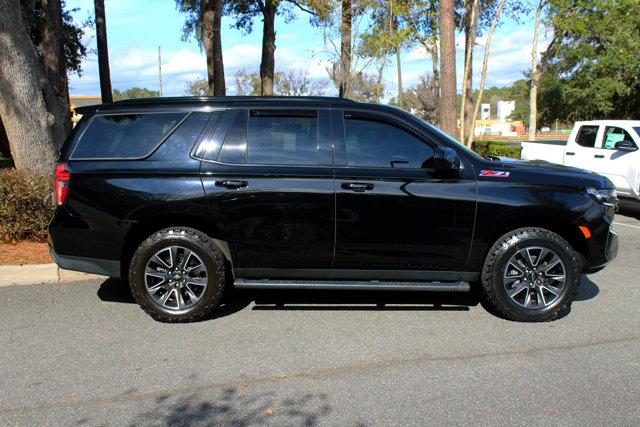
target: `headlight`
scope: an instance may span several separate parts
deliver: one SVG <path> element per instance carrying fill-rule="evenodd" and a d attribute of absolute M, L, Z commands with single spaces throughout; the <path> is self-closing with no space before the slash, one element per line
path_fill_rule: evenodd
<path fill-rule="evenodd" d="M 615 189 L 598 189 L 590 187 L 585 190 L 592 198 L 606 206 L 615 207 L 617 202 L 617 193 Z"/>

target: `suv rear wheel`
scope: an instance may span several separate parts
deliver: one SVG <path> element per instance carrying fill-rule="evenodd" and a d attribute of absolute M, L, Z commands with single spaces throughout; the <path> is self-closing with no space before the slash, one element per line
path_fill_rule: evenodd
<path fill-rule="evenodd" d="M 575 252 L 566 240 L 551 231 L 540 228 L 521 228 L 503 235 L 491 248 L 484 265 L 482 275 L 482 288 L 485 299 L 499 314 L 508 319 L 518 321 L 547 321 L 555 319 L 568 309 L 575 298 L 579 287 L 580 274 L 579 262 Z"/>
<path fill-rule="evenodd" d="M 208 236 L 194 229 L 179 227 L 172 227 L 156 232 L 143 241 L 135 252 L 130 263 L 129 281 L 133 296 L 141 307 L 156 320 L 166 322 L 183 322 L 196 321 L 205 318 L 220 301 L 225 283 L 224 257 Z"/>

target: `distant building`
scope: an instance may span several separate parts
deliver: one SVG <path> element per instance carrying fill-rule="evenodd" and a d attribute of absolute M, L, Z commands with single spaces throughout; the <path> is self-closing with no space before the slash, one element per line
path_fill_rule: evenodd
<path fill-rule="evenodd" d="M 497 119 L 501 121 L 507 121 L 508 117 L 511 115 L 515 108 L 515 101 L 497 101 Z"/>
<path fill-rule="evenodd" d="M 490 118 L 490 113 L 491 107 L 489 103 L 482 103 L 481 105 L 481 109 L 480 116 L 481 120 L 489 120 Z"/>

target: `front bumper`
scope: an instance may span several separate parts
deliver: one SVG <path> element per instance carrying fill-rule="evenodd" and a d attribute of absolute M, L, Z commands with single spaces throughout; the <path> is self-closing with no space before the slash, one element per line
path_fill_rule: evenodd
<path fill-rule="evenodd" d="M 583 271 L 586 274 L 594 273 L 601 270 L 617 256 L 619 244 L 619 237 L 617 233 L 609 228 L 602 236 L 593 236 L 589 243 L 589 253 Z"/>

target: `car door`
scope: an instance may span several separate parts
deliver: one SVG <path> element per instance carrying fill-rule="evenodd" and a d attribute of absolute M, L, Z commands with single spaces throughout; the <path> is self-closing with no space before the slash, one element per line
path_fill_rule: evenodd
<path fill-rule="evenodd" d="M 621 194 L 632 196 L 637 193 L 636 181 L 637 181 L 638 160 L 637 153 L 638 142 L 628 131 L 621 127 L 617 126 L 605 126 L 597 145 L 597 152 L 594 156 L 596 165 L 594 171 L 603 175 L 610 179 Z M 615 147 L 615 144 L 622 141 L 629 141 L 636 151 L 620 150 Z"/>
<path fill-rule="evenodd" d="M 571 166 L 594 171 L 597 165 L 597 159 L 595 156 L 599 154 L 596 145 L 600 129 L 600 125 L 594 125 L 582 124 L 577 130 L 574 137 L 572 136 L 565 150 L 564 163 L 567 166 Z"/>
<path fill-rule="evenodd" d="M 475 209 L 475 179 L 471 173 L 463 178 L 442 178 L 423 166 L 433 155 L 437 145 L 420 134 L 416 127 L 384 113 L 353 110 L 335 110 L 334 115 L 336 210 L 336 245 L 333 278 L 342 278 L 412 280 L 449 278 L 460 279 L 459 271 L 463 270 L 470 247 Z"/>
<path fill-rule="evenodd" d="M 228 242 L 232 255 L 234 271 L 238 277 L 290 278 L 329 277 L 334 246 L 335 203 L 331 157 L 329 111 L 321 109 L 244 108 L 228 110 L 220 122 L 229 129 L 218 129 L 210 141 L 197 154 L 202 158 L 201 175 L 210 208 L 212 221 L 222 228 L 221 234 Z"/>

